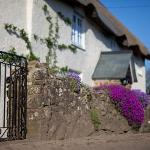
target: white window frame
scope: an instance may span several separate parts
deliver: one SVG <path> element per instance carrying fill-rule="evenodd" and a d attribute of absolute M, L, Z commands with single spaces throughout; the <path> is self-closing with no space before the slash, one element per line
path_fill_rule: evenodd
<path fill-rule="evenodd" d="M 74 12 L 72 19 L 72 29 L 71 40 L 72 44 L 80 48 L 85 49 L 85 37 L 83 25 L 83 19 L 79 14 L 75 13 Z"/>

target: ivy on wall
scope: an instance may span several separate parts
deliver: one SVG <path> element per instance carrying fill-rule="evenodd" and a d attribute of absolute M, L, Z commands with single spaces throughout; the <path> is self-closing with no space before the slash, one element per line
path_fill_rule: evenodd
<path fill-rule="evenodd" d="M 44 5 L 42 8 L 43 11 L 46 19 L 49 25 L 49 29 L 48 36 L 45 38 L 41 38 L 37 35 L 34 35 L 34 37 L 35 41 L 39 41 L 44 44 L 46 44 L 46 45 L 48 49 L 49 50 L 47 55 L 46 57 L 46 61 L 49 65 L 49 67 L 50 65 L 53 69 L 55 65 L 56 68 L 58 68 L 56 65 L 57 61 L 57 57 L 56 52 L 58 50 L 62 51 L 63 50 L 67 50 L 67 49 L 74 53 L 76 53 L 77 48 L 72 45 L 61 44 L 60 45 L 58 41 L 59 39 L 59 18 L 61 18 L 67 25 L 71 25 L 71 20 L 67 17 L 66 17 L 60 12 L 58 12 L 56 17 L 54 18 L 51 17 L 53 16 L 51 16 L 49 11 L 47 5 Z M 54 24 L 54 20 L 55 18 L 55 23 Z"/>
<path fill-rule="evenodd" d="M 31 47 L 31 42 L 30 42 L 27 34 L 24 29 L 20 29 L 16 26 L 15 26 L 12 24 L 5 24 L 5 28 L 7 32 L 11 35 L 13 34 L 17 36 L 18 38 L 22 38 L 26 44 L 27 49 L 31 49 L 29 50 L 33 49 Z"/>
<path fill-rule="evenodd" d="M 59 68 L 56 66 L 57 62 L 57 56 L 56 51 L 58 50 L 62 51 L 63 50 L 69 50 L 74 53 L 75 53 L 77 49 L 72 45 L 59 44 L 58 39 L 59 41 L 59 18 L 61 18 L 67 25 L 71 25 L 71 21 L 70 18 L 64 16 L 61 12 L 57 12 L 57 14 L 55 18 L 54 18 L 51 16 L 47 5 L 45 5 L 42 7 L 43 13 L 44 11 L 45 18 L 47 21 L 49 25 L 48 32 L 48 36 L 44 38 L 42 38 L 39 36 L 35 34 L 33 34 L 33 38 L 36 42 L 40 41 L 41 44 L 45 44 L 48 49 L 48 52 L 46 57 L 46 61 L 48 65 L 52 68 Z M 16 36 L 24 41 L 26 45 L 26 47 L 30 52 L 28 56 L 27 57 L 29 61 L 34 60 L 38 60 L 39 58 L 33 53 L 31 41 L 29 39 L 27 32 L 23 29 L 21 29 L 16 26 L 12 24 L 7 24 L 9 23 L 5 24 L 5 30 L 11 35 L 16 35 Z"/>

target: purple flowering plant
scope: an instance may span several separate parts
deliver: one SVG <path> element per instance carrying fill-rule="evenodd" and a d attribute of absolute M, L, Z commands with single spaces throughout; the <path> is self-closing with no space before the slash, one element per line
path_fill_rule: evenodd
<path fill-rule="evenodd" d="M 81 82 L 81 78 L 80 78 L 79 74 L 73 71 L 69 71 L 67 75 L 69 77 L 74 79 L 79 82 Z"/>
<path fill-rule="evenodd" d="M 129 89 L 125 88 L 126 87 L 119 85 L 115 85 L 116 84 L 112 85 L 105 85 L 101 87 L 101 86 L 94 89 L 97 91 L 107 90 L 110 97 L 112 101 L 118 108 L 122 114 L 128 121 L 130 125 L 136 125 L 140 126 L 143 123 L 144 119 L 144 108 L 141 102 L 138 98 L 134 92 Z"/>
<path fill-rule="evenodd" d="M 72 80 L 71 85 L 74 91 L 78 93 L 80 92 L 81 79 L 78 73 L 77 73 L 73 71 L 69 71 L 67 75 L 67 77 L 71 78 Z"/>
<path fill-rule="evenodd" d="M 150 96 L 138 89 L 135 89 L 131 91 L 138 97 L 138 98 L 142 104 L 144 108 L 146 108 L 150 102 Z"/>

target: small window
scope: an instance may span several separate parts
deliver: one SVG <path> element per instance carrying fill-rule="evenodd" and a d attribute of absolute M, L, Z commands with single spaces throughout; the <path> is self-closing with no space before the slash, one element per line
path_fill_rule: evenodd
<path fill-rule="evenodd" d="M 73 44 L 79 47 L 84 48 L 84 41 L 83 26 L 83 20 L 79 15 L 75 14 L 74 16 L 73 14 L 73 19 L 72 23 L 73 21 L 72 26 L 72 44 Z"/>

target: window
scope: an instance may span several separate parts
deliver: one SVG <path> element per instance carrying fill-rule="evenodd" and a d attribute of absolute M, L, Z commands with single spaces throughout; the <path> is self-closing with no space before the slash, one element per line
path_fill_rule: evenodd
<path fill-rule="evenodd" d="M 73 44 L 79 47 L 84 48 L 84 41 L 83 26 L 83 20 L 79 15 L 75 14 L 74 16 L 73 14 L 73 19 L 72 23 L 73 21 L 72 26 L 72 44 Z"/>

